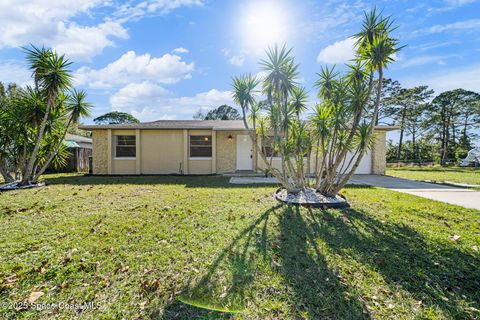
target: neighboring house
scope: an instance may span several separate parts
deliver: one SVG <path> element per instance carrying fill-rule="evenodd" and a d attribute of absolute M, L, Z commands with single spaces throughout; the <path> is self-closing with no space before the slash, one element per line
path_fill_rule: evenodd
<path fill-rule="evenodd" d="M 89 158 L 92 154 L 92 140 L 93 139 L 77 135 L 67 133 L 64 140 L 64 144 L 68 149 L 70 154 L 67 161 L 66 165 L 60 168 L 56 168 L 49 171 L 62 172 L 89 172 Z"/>
<path fill-rule="evenodd" d="M 231 173 L 239 171 L 260 171 L 266 167 L 262 159 L 252 152 L 252 142 L 241 120 L 162 120 L 153 122 L 109 125 L 87 125 L 80 128 L 92 131 L 93 143 L 93 174 L 216 174 Z M 384 174 L 386 165 L 386 132 L 397 128 L 386 126 L 376 126 L 375 131 L 375 141 L 372 149 L 364 156 L 356 173 L 363 174 Z M 281 162 L 274 154 L 270 154 L 274 166 L 279 167 Z M 264 143 L 267 152 L 271 152 L 270 148 Z"/>

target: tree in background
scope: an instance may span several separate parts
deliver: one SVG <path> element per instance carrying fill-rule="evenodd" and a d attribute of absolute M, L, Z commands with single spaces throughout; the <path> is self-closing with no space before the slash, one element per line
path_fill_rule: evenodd
<path fill-rule="evenodd" d="M 458 160 L 466 157 L 468 152 L 474 147 L 471 142 L 473 138 L 477 136 L 473 130 L 480 126 L 480 94 L 474 92 L 468 91 L 464 91 L 464 102 L 462 104 L 458 113 L 458 127 L 460 131 L 460 137 L 458 141 L 457 146 L 455 153 L 456 159 Z"/>
<path fill-rule="evenodd" d="M 479 125 L 480 117 L 479 102 L 480 98 L 479 94 L 462 89 L 455 90 L 447 91 L 442 93 L 433 99 L 432 103 L 428 109 L 428 113 L 427 120 L 425 124 L 429 131 L 431 136 L 436 138 L 440 143 L 440 165 L 446 165 L 447 161 L 456 159 L 456 149 L 459 143 L 458 136 L 460 136 L 460 140 L 464 154 L 466 149 L 471 148 L 470 141 L 470 135 L 472 130 Z"/>
<path fill-rule="evenodd" d="M 0 119 L 2 124 L 0 128 L 0 171 L 6 181 L 20 180 L 19 185 L 34 184 L 50 164 L 59 165 L 65 162 L 67 154 L 66 149 L 62 142 L 70 125 L 77 122 L 80 117 L 88 115 L 91 106 L 85 101 L 86 93 L 72 89 L 71 82 L 72 77 L 71 72 L 68 68 L 71 63 L 62 55 L 60 55 L 49 49 L 33 47 L 26 49 L 28 63 L 33 75 L 34 85 L 21 88 L 10 84 L 6 93 L 3 84 L 0 89 Z"/>
<path fill-rule="evenodd" d="M 93 118 L 94 123 L 99 125 L 104 124 L 115 124 L 134 123 L 139 123 L 139 120 L 133 116 L 127 113 L 123 112 L 113 111 L 100 116 L 94 119 Z"/>
<path fill-rule="evenodd" d="M 395 108 L 392 108 L 392 104 L 394 101 L 394 97 L 397 96 L 402 88 L 400 84 L 397 80 L 393 80 L 389 78 L 383 80 L 382 89 L 378 116 L 376 121 L 376 125 L 382 124 L 389 124 L 389 120 L 391 120 L 396 110 Z M 371 101 L 369 109 L 373 109 L 373 107 L 375 100 L 375 94 L 373 91 L 371 94 Z M 374 82 L 374 87 L 376 84 Z"/>
<path fill-rule="evenodd" d="M 401 89 L 393 96 L 389 98 L 388 105 L 384 108 L 384 113 L 389 115 L 394 124 L 400 126 L 400 133 L 397 154 L 397 161 L 401 161 L 401 152 L 405 133 L 407 132 L 411 134 L 413 139 L 413 144 L 415 147 L 416 140 L 421 129 L 422 119 L 427 107 L 427 103 L 433 94 L 433 90 L 429 90 L 427 86 L 419 86 L 413 88 L 405 89 Z"/>
<path fill-rule="evenodd" d="M 194 119 L 203 120 L 241 120 L 242 118 L 239 112 L 234 108 L 230 106 L 226 105 L 221 105 L 205 114 L 204 115 L 200 109 L 193 117 Z"/>
<path fill-rule="evenodd" d="M 437 161 L 438 156 L 436 152 L 437 148 L 437 145 L 427 138 L 423 137 L 416 141 L 415 148 L 411 140 L 403 142 L 400 152 L 400 158 L 408 160 L 414 159 L 418 165 L 428 162 L 429 163 Z M 393 163 L 394 162 L 398 162 L 397 157 L 399 148 L 398 143 L 394 143 L 392 140 L 388 140 L 387 145 L 387 151 L 386 156 L 387 162 Z M 409 161 L 406 163 L 410 163 Z"/>

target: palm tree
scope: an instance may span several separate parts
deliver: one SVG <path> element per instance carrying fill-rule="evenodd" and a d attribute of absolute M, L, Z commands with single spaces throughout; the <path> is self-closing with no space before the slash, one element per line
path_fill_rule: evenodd
<path fill-rule="evenodd" d="M 349 180 L 358 167 L 363 156 L 366 152 L 372 138 L 373 131 L 379 111 L 384 69 L 394 61 L 394 55 L 403 48 L 398 45 L 398 40 L 392 37 L 391 34 L 397 27 L 393 27 L 393 21 L 388 17 L 384 18 L 377 14 L 375 9 L 368 15 L 366 15 L 366 20 L 363 30 L 354 36 L 357 40 L 357 60 L 360 64 L 364 64 L 366 71 L 373 75 L 376 71 L 378 75 L 375 102 L 368 129 L 362 137 L 367 140 L 362 142 L 362 147 L 356 160 L 353 165 L 351 170 L 340 180 L 337 186 L 332 190 L 335 195 Z M 371 87 L 363 98 L 367 99 L 370 95 Z"/>
<path fill-rule="evenodd" d="M 67 68 L 72 64 L 63 55 L 59 55 L 55 52 L 51 50 L 43 48 L 39 49 L 33 46 L 30 48 L 25 48 L 27 55 L 27 59 L 33 74 L 35 85 L 35 90 L 41 93 L 44 99 L 46 107 L 44 115 L 37 128 L 35 143 L 32 151 L 29 156 L 22 174 L 21 186 L 31 182 L 34 175 L 33 170 L 36 164 L 37 158 L 49 117 L 52 108 L 55 108 L 58 99 L 61 93 L 71 87 L 72 76 L 71 71 Z"/>
<path fill-rule="evenodd" d="M 379 109 L 383 72 L 394 59 L 394 55 L 399 49 L 397 40 L 391 37 L 391 32 L 395 30 L 389 17 L 384 18 L 375 10 L 366 15 L 362 30 L 356 34 L 356 56 L 353 64 L 348 66 L 350 70 L 343 76 L 332 68 L 322 68 L 315 86 L 319 89 L 318 96 L 321 100 L 316 106 L 312 115 L 307 121 L 301 116 L 307 108 L 307 94 L 305 89 L 297 87 L 298 66 L 295 62 L 290 49 L 274 47 L 266 51 L 267 58 L 260 61 L 260 65 L 267 74 L 262 84 L 262 92 L 266 99 L 261 105 L 260 111 L 256 106 L 256 87 L 259 83 L 246 76 L 234 79 L 234 99 L 242 108 L 245 126 L 251 133 L 252 140 L 257 146 L 257 134 L 263 138 L 273 134 L 272 148 L 281 156 L 281 170 L 272 167 L 271 162 L 267 161 L 263 147 L 258 153 L 265 163 L 269 171 L 279 180 L 289 193 L 297 193 L 310 187 L 310 181 L 304 176 L 310 172 L 310 157 L 314 156 L 314 164 L 315 190 L 323 195 L 334 197 L 349 179 L 358 166 L 362 158 L 371 145 L 373 130 Z M 371 94 L 374 89 L 376 94 L 373 110 L 368 110 Z M 253 131 L 249 128 L 248 118 L 253 119 Z M 354 155 L 347 161 L 348 152 Z M 305 157 L 308 165 L 305 171 Z M 257 122 L 261 127 L 257 131 Z"/>
<path fill-rule="evenodd" d="M 86 117 L 90 116 L 90 109 L 92 105 L 86 101 L 86 91 L 73 89 L 70 95 L 66 99 L 66 112 L 68 117 L 68 121 L 62 134 L 59 138 L 57 145 L 52 153 L 48 156 L 47 160 L 43 166 L 39 171 L 34 173 L 33 182 L 35 182 L 44 172 L 48 167 L 54 158 L 58 155 L 64 140 L 69 127 L 73 123 L 78 124 L 79 119 L 82 117 Z"/>

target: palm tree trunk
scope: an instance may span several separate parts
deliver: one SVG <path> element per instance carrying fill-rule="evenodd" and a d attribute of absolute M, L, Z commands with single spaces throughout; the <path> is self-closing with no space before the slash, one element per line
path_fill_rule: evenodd
<path fill-rule="evenodd" d="M 57 144 L 53 153 L 51 153 L 47 161 L 44 165 L 38 172 L 39 173 L 34 173 L 32 180 L 32 182 L 36 183 L 39 177 L 43 174 L 50 164 L 51 162 L 55 157 L 57 155 L 64 140 L 69 127 L 70 127 L 72 120 L 72 118 L 70 118 L 64 131 L 59 142 Z"/>
<path fill-rule="evenodd" d="M 342 159 L 346 156 L 348 152 L 348 148 L 346 146 L 350 145 L 350 144 L 354 137 L 359 124 L 362 118 L 363 110 L 364 109 L 360 108 L 355 116 L 349 135 L 346 141 L 345 146 L 338 154 L 332 167 L 331 173 L 334 174 L 338 167 L 342 161 Z M 369 76 L 368 90 L 367 97 L 370 97 L 371 93 L 373 89 L 373 78 L 374 74 L 372 71 Z M 377 111 L 377 117 L 378 115 L 378 109 Z M 379 101 L 379 96 L 378 99 L 375 99 Z"/>
<path fill-rule="evenodd" d="M 277 178 L 282 185 L 286 187 L 288 191 L 293 190 L 294 190 L 293 186 L 285 179 L 283 177 L 278 171 L 270 165 L 266 157 L 262 151 L 258 151 L 257 139 L 257 135 L 254 127 L 254 131 L 251 130 L 246 119 L 245 106 L 242 106 L 243 122 L 246 129 L 253 143 L 254 155 L 259 155 L 267 166 L 269 171 L 271 172 L 273 176 Z"/>
<path fill-rule="evenodd" d="M 2 159 L 0 163 L 0 173 L 2 176 L 5 183 L 10 183 L 14 181 L 14 179 L 9 172 L 8 168 L 8 164 L 6 160 L 4 159 Z"/>
<path fill-rule="evenodd" d="M 370 127 L 366 138 L 369 142 L 371 138 L 374 131 L 374 126 L 375 120 L 378 115 L 382 86 L 383 78 L 383 70 L 380 66 L 378 70 L 379 76 L 377 90 L 375 105 L 375 107 Z M 364 147 L 360 150 L 359 155 L 352 168 L 346 175 L 340 183 L 338 183 L 331 193 L 334 197 L 345 185 L 349 181 L 351 177 L 358 167 L 366 151 L 368 144 L 367 142 Z"/>
<path fill-rule="evenodd" d="M 39 128 L 37 134 L 36 142 L 33 150 L 30 156 L 24 172 L 22 174 L 22 179 L 20 183 L 21 185 L 25 185 L 29 183 L 33 175 L 33 168 L 37 159 L 38 154 L 47 122 L 50 112 L 51 107 L 56 97 L 56 94 L 52 94 L 54 95 L 50 96 L 47 102 L 45 113 Z"/>

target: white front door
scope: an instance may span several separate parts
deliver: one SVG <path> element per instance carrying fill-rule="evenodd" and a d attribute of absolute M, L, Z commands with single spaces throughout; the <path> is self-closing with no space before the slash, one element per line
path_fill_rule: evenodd
<path fill-rule="evenodd" d="M 236 138 L 237 138 L 236 161 L 236 170 L 252 170 L 253 168 L 252 143 L 251 139 L 249 135 L 237 135 Z"/>

